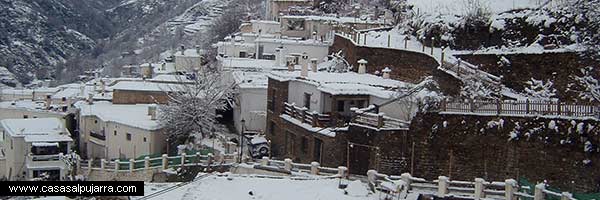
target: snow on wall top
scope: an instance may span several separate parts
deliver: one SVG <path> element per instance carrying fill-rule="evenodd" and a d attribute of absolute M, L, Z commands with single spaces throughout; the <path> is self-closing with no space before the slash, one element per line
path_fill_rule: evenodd
<path fill-rule="evenodd" d="M 369 194 L 367 184 L 359 182 L 352 182 L 352 187 L 346 189 L 349 194 L 344 194 L 344 189 L 338 189 L 339 179 L 294 180 L 289 178 L 264 178 L 249 176 L 244 177 L 231 175 L 227 177 L 223 177 L 215 175 L 210 175 L 199 180 L 187 185 L 154 197 L 154 199 L 174 200 L 185 199 L 210 200 L 219 199 L 250 199 L 273 200 L 288 199 L 286 200 L 319 199 L 354 200 L 371 200 L 378 199 L 377 195 Z M 146 195 L 154 193 L 158 190 L 148 189 Z M 154 185 L 154 183 L 150 183 L 145 186 Z"/>
<path fill-rule="evenodd" d="M 418 7 L 420 13 L 421 12 L 433 14 L 442 14 L 461 15 L 465 15 L 466 0 L 408 0 L 407 4 L 415 6 L 415 11 Z M 479 0 L 480 4 L 488 7 L 492 13 L 500 13 L 506 11 L 517 9 L 528 8 L 534 8 L 540 6 L 547 1 L 543 0 Z"/>
<path fill-rule="evenodd" d="M 237 71 L 233 71 L 232 75 L 236 84 L 238 84 L 239 89 L 240 88 L 249 89 L 253 88 L 258 89 L 266 89 L 268 85 L 267 73 L 261 72 L 251 72 Z"/>
<path fill-rule="evenodd" d="M 0 123 L 4 130 L 8 133 L 13 137 L 24 137 L 25 142 L 60 142 L 64 141 L 68 142 L 73 141 L 69 136 L 69 132 L 68 131 L 60 120 L 56 118 L 37 118 L 33 119 L 9 119 L 1 120 Z M 33 123 L 36 126 L 32 126 Z"/>
<path fill-rule="evenodd" d="M 79 102 L 75 104 L 75 107 L 79 108 L 80 112 L 80 116 L 95 116 L 105 122 L 112 122 L 130 126 L 147 130 L 157 130 L 161 128 L 157 120 L 152 120 L 148 114 L 147 116 L 149 104 L 141 104 L 129 105 L 121 104 L 112 104 L 111 102 L 103 101 L 98 101 L 90 105 L 84 102 Z"/>
<path fill-rule="evenodd" d="M 269 74 L 269 78 L 281 81 L 300 81 L 318 86 L 318 90 L 335 95 L 370 95 L 382 98 L 391 98 L 397 92 L 398 88 L 411 86 L 412 84 L 400 81 L 389 79 L 385 79 L 381 77 L 370 74 L 359 74 L 354 72 L 342 73 L 320 72 L 308 72 L 308 77 L 301 77 L 299 71 L 290 72 L 288 71 L 274 71 Z"/>
<path fill-rule="evenodd" d="M 122 81 L 112 86 L 113 90 L 118 90 L 139 91 L 159 92 L 166 91 L 177 91 L 180 86 L 181 88 L 180 84 L 167 83 L 163 83 L 134 81 Z"/>
<path fill-rule="evenodd" d="M 311 21 L 331 21 L 340 23 L 345 24 L 359 23 L 362 24 L 384 24 L 384 20 L 383 19 L 379 19 L 373 20 L 370 18 L 363 19 L 365 18 L 346 17 L 324 16 L 316 16 L 312 15 L 308 16 L 287 15 L 280 18 L 285 19 L 303 19 Z"/>
<path fill-rule="evenodd" d="M 239 58 L 229 57 L 227 58 L 217 57 L 217 60 L 220 61 L 221 65 L 225 68 L 236 69 L 255 69 L 260 71 L 263 70 L 269 70 L 278 69 L 282 70 L 287 69 L 287 67 L 278 65 L 275 60 L 254 59 L 250 58 Z"/>

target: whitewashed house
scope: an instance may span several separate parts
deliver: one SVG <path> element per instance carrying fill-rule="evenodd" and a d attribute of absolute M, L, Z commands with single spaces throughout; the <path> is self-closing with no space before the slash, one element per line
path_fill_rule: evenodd
<path fill-rule="evenodd" d="M 91 103 L 83 102 L 79 102 L 75 105 L 79 110 L 79 124 L 80 136 L 79 141 L 82 154 L 88 158 L 99 159 L 135 158 L 148 155 L 165 153 L 167 145 L 166 137 L 163 133 L 161 127 L 156 119 L 157 110 L 156 105 L 148 104 L 114 104 L 110 102 L 101 101 Z"/>
<path fill-rule="evenodd" d="M 323 41 L 310 39 L 306 40 L 302 40 L 298 38 L 276 37 L 272 35 L 262 35 L 247 33 L 242 33 L 236 36 L 225 38 L 225 41 L 219 42 L 215 45 L 217 47 L 218 55 L 222 57 L 253 58 L 271 60 L 283 59 L 288 56 L 300 57 L 304 55 L 310 58 L 315 58 L 319 60 L 323 59 L 328 55 L 329 47 L 332 43 L 331 37 Z"/>
<path fill-rule="evenodd" d="M 32 180 L 30 179 L 45 177 L 45 179 L 58 180 L 64 180 L 70 170 L 63 156 L 69 154 L 73 140 L 70 136 L 70 133 L 59 119 L 53 118 L 38 118 L 36 119 L 6 119 L 0 121 L 2 132 L 2 157 L 4 157 L 5 166 L 1 170 L 0 175 L 4 175 L 9 180 Z"/>
<path fill-rule="evenodd" d="M 235 87 L 235 104 L 233 108 L 233 118 L 236 129 L 239 134 L 242 130 L 242 126 L 244 126 L 244 130 L 258 132 L 263 132 L 266 125 L 266 112 L 267 88 L 268 84 L 266 74 L 265 72 L 252 72 L 236 71 L 231 73 L 236 84 Z M 242 125 L 242 118 L 244 122 Z"/>

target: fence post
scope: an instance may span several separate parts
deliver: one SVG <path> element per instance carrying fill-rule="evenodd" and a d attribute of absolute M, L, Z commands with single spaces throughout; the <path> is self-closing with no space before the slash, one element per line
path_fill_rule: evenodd
<path fill-rule="evenodd" d="M 530 112 L 530 100 L 528 99 L 526 99 L 526 114 L 529 114 Z"/>
<path fill-rule="evenodd" d="M 543 184 L 539 184 L 535 186 L 534 196 L 534 200 L 544 200 L 544 195 L 545 185 Z"/>
<path fill-rule="evenodd" d="M 448 188 L 448 182 L 449 178 L 444 176 L 439 176 L 438 179 L 438 189 L 437 196 L 439 197 L 443 197 L 447 194 Z"/>
<path fill-rule="evenodd" d="M 502 112 L 502 105 L 499 99 L 496 99 L 497 114 L 498 115 L 500 115 Z"/>
<path fill-rule="evenodd" d="M 484 179 L 480 178 L 475 178 L 475 199 L 479 199 L 484 198 Z"/>
<path fill-rule="evenodd" d="M 561 113 L 561 104 L 560 100 L 558 101 L 557 102 L 557 115 L 559 115 L 560 117 Z"/>
<path fill-rule="evenodd" d="M 292 160 L 290 158 L 286 158 L 285 160 L 284 158 L 284 169 L 288 171 L 291 171 L 292 167 Z"/>
<path fill-rule="evenodd" d="M 307 110 L 306 107 L 302 107 L 304 108 L 301 108 L 300 114 L 301 120 L 299 120 L 303 123 L 307 122 L 306 121 L 306 114 Z"/>
<path fill-rule="evenodd" d="M 186 153 L 185 152 L 180 155 L 181 157 L 181 161 L 180 165 L 183 167 L 185 165 Z"/>
<path fill-rule="evenodd" d="M 93 158 L 90 158 L 88 161 L 88 175 L 91 173 L 93 164 Z"/>
<path fill-rule="evenodd" d="M 318 175 L 319 173 L 319 168 L 320 164 L 317 162 L 311 162 L 311 174 L 314 175 Z"/>
<path fill-rule="evenodd" d="M 263 166 L 267 166 L 269 161 L 269 157 L 265 156 L 263 156 L 260 162 L 260 165 Z"/>
<path fill-rule="evenodd" d="M 515 188 L 517 185 L 517 181 L 513 179 L 508 179 L 506 180 L 505 181 L 505 200 L 511 200 L 515 199 L 514 196 L 515 192 Z"/>
<path fill-rule="evenodd" d="M 571 200 L 572 198 L 572 194 L 568 192 L 563 192 L 561 195 L 561 200 Z"/>
<path fill-rule="evenodd" d="M 312 118 L 312 125 L 313 127 L 317 127 L 318 126 L 318 122 L 319 118 L 318 117 L 318 113 L 314 112 L 311 114 Z"/>
<path fill-rule="evenodd" d="M 120 160 L 118 159 L 114 161 L 115 165 L 114 166 L 115 173 L 118 173 L 118 171 L 120 168 Z"/>
<path fill-rule="evenodd" d="M 347 174 L 348 168 L 344 166 L 338 166 L 338 175 L 342 178 L 346 178 Z"/>
<path fill-rule="evenodd" d="M 445 48 L 443 47 L 442 46 L 441 53 L 440 65 L 443 66 L 445 54 Z"/>
<path fill-rule="evenodd" d="M 366 33 L 362 36 L 364 36 L 363 39 L 364 37 L 363 44 L 366 45 L 367 45 L 367 33 Z"/>
<path fill-rule="evenodd" d="M 388 40 L 387 45 L 388 48 L 391 47 L 391 34 L 388 33 L 388 39 L 387 42 Z"/>
<path fill-rule="evenodd" d="M 375 186 L 377 179 L 377 173 L 379 173 L 375 170 L 368 170 L 367 173 L 367 179 L 370 185 L 372 182 L 373 186 Z"/>
<path fill-rule="evenodd" d="M 196 164 L 197 164 L 201 162 L 201 153 L 200 152 L 196 152 L 195 156 L 196 154 Z"/>
<path fill-rule="evenodd" d="M 162 169 L 165 170 L 168 168 L 168 156 L 167 154 L 163 154 L 162 157 Z"/>
<path fill-rule="evenodd" d="M 130 159 L 129 162 L 129 172 L 133 172 L 135 167 L 135 161 L 134 159 Z"/>
<path fill-rule="evenodd" d="M 441 104 L 442 111 L 447 111 L 447 98 L 443 98 L 442 101 L 442 106 Z"/>
<path fill-rule="evenodd" d="M 377 128 L 382 128 L 384 125 L 384 113 L 379 113 L 377 117 Z"/>
<path fill-rule="evenodd" d="M 150 158 L 151 157 L 147 156 L 144 158 L 144 169 L 147 170 L 150 168 Z"/>
<path fill-rule="evenodd" d="M 80 173 L 81 169 L 81 159 L 77 157 L 76 160 L 76 172 L 79 173 Z"/>
<path fill-rule="evenodd" d="M 213 160 L 214 155 L 212 153 L 208 153 L 207 163 L 208 165 L 212 165 L 214 158 Z"/>
<path fill-rule="evenodd" d="M 407 190 L 410 190 L 411 188 L 411 182 L 412 184 L 411 175 L 408 173 L 404 173 L 402 174 L 401 175 L 401 180 L 406 183 Z"/>
<path fill-rule="evenodd" d="M 469 111 L 473 113 L 474 111 L 474 100 L 472 97 L 469 101 Z"/>
<path fill-rule="evenodd" d="M 461 77 L 460 76 L 460 69 L 461 65 L 461 61 L 460 57 L 457 61 L 457 72 L 456 70 L 457 76 Z"/>
<path fill-rule="evenodd" d="M 433 56 L 434 49 L 435 39 L 434 37 L 431 37 L 431 50 L 430 54 Z"/>
<path fill-rule="evenodd" d="M 360 33 L 357 33 L 357 38 L 356 36 L 357 40 L 355 41 L 357 41 L 357 45 L 360 45 Z"/>
<path fill-rule="evenodd" d="M 407 46 L 408 38 L 405 37 L 404 40 L 404 49 L 407 49 Z"/>
<path fill-rule="evenodd" d="M 105 164 L 106 160 L 105 159 L 101 159 L 100 166 L 101 170 L 104 171 L 106 166 Z"/>

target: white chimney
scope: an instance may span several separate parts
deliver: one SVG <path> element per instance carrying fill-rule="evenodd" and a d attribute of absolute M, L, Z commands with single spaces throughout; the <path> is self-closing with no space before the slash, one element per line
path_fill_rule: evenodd
<path fill-rule="evenodd" d="M 93 104 L 93 98 L 94 94 L 93 93 L 89 93 L 88 96 L 88 100 L 87 98 L 88 104 L 92 105 L 90 104 Z"/>
<path fill-rule="evenodd" d="M 283 59 L 281 57 L 281 50 L 279 47 L 275 49 L 275 62 L 277 66 L 282 66 L 281 62 Z"/>
<path fill-rule="evenodd" d="M 317 70 L 317 65 L 318 59 L 314 58 L 313 57 L 310 61 L 311 65 L 311 69 L 313 73 L 314 72 L 316 73 L 318 69 Z"/>
<path fill-rule="evenodd" d="M 308 57 L 306 52 L 304 52 L 301 57 L 302 59 L 301 73 L 301 77 L 307 77 L 308 75 Z"/>
<path fill-rule="evenodd" d="M 366 66 L 368 62 L 366 60 L 362 59 L 358 61 L 359 66 L 358 71 L 359 74 L 365 74 L 366 72 Z"/>
<path fill-rule="evenodd" d="M 156 105 L 152 104 L 153 105 L 149 105 L 148 108 L 148 115 L 149 115 L 151 120 L 156 120 L 157 116 L 156 115 Z"/>
<path fill-rule="evenodd" d="M 295 69 L 294 70 L 295 62 L 295 57 L 293 56 L 286 56 L 286 64 L 288 68 L 288 71 L 294 71 Z"/>
<path fill-rule="evenodd" d="M 389 79 L 390 77 L 390 73 L 392 70 L 390 68 L 386 67 L 386 68 L 382 70 L 383 74 L 382 77 L 385 79 Z"/>

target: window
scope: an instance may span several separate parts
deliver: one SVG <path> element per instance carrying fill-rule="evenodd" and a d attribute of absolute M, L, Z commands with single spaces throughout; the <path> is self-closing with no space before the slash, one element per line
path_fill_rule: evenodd
<path fill-rule="evenodd" d="M 306 137 L 302 137 L 301 146 L 301 150 L 305 155 L 308 151 L 308 138 Z"/>
<path fill-rule="evenodd" d="M 117 135 L 117 131 L 116 130 L 112 133 L 116 136 Z"/>
<path fill-rule="evenodd" d="M 143 137 L 143 142 L 147 142 L 147 138 L 145 137 Z"/>
<path fill-rule="evenodd" d="M 11 149 L 13 149 L 13 141 L 12 137 L 10 141 Z"/>
<path fill-rule="evenodd" d="M 24 120 L 25 119 L 29 118 L 28 115 L 23 115 Z"/>
<path fill-rule="evenodd" d="M 359 108 L 364 108 L 365 106 L 365 102 L 367 101 L 363 100 L 358 100 L 357 103 L 358 101 L 357 106 Z"/>
<path fill-rule="evenodd" d="M 307 93 L 304 93 L 304 107 L 307 107 L 305 108 L 310 109 L 310 106 L 311 94 Z"/>
<path fill-rule="evenodd" d="M 338 100 L 337 103 L 337 111 L 340 112 L 344 112 L 345 110 L 345 101 L 341 100 Z"/>
<path fill-rule="evenodd" d="M 131 141 L 132 137 L 133 136 L 129 133 L 126 134 L 126 139 L 129 141 Z"/>
<path fill-rule="evenodd" d="M 66 97 L 62 97 L 61 99 L 63 102 L 67 101 Z"/>
<path fill-rule="evenodd" d="M 248 54 L 244 51 L 240 51 L 239 53 L 239 57 L 241 58 L 245 58 L 247 55 Z"/>
<path fill-rule="evenodd" d="M 314 144 L 313 149 L 314 147 L 313 154 L 313 160 L 314 160 L 321 163 L 322 162 L 321 157 L 322 145 L 322 141 L 320 139 L 316 138 L 314 140 Z"/>
<path fill-rule="evenodd" d="M 98 120 L 94 120 L 94 123 L 97 124 L 98 122 Z"/>

